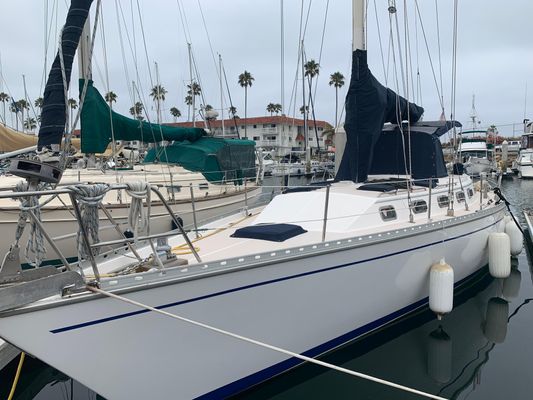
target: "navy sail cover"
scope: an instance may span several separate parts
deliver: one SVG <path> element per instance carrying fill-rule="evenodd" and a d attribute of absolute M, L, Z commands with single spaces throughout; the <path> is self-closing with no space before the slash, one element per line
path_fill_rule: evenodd
<path fill-rule="evenodd" d="M 354 50 L 352 61 L 352 75 L 346 99 L 346 114 L 345 127 L 347 140 L 343 156 L 335 180 L 351 180 L 355 182 L 362 182 L 366 181 L 376 153 L 375 146 L 382 132 L 383 124 L 388 123 L 401 124 L 402 121 L 408 121 L 412 124 L 418 121 L 422 116 L 424 109 L 399 96 L 393 91 L 381 85 L 371 72 L 367 63 L 367 52 L 362 50 Z"/>
<path fill-rule="evenodd" d="M 370 175 L 406 175 L 406 171 L 411 170 L 411 177 L 416 180 L 432 178 L 438 178 L 447 176 L 447 171 L 440 141 L 440 137 L 454 127 L 462 127 L 458 121 L 434 121 L 430 122 L 424 121 L 409 126 L 405 123 L 400 126 L 389 124 L 384 127 L 374 147 L 374 156 L 369 171 Z M 411 164 L 409 169 L 409 154 L 411 154 Z"/>
<path fill-rule="evenodd" d="M 39 131 L 38 148 L 40 149 L 44 146 L 61 143 L 65 129 L 66 117 L 65 94 L 59 54 L 59 49 L 50 71 L 46 84 L 43 96 L 43 103 L 41 117 L 41 126 Z M 62 33 L 61 42 L 67 90 L 69 85 L 73 61 L 84 26 L 88 16 L 92 0 L 71 0 L 70 6 Z"/>

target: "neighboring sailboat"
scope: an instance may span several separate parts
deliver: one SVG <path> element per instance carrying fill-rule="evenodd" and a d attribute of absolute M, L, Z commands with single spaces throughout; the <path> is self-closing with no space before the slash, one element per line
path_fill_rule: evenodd
<path fill-rule="evenodd" d="M 170 127 L 131 119 L 113 112 L 90 80 L 80 80 L 81 112 L 81 139 L 71 139 L 69 143 L 89 156 L 104 153 L 112 140 L 151 143 L 166 142 L 166 146 L 155 146 L 146 156 L 143 163 L 126 170 L 117 171 L 116 165 L 107 170 L 100 168 L 66 168 L 69 163 L 62 144 L 66 121 L 63 82 L 59 55 L 56 55 L 44 93 L 40 134 L 32 143 L 37 142 L 39 163 L 32 159 L 13 160 L 11 171 L 15 176 L 3 176 L 0 180 L 0 190 L 12 190 L 19 181 L 19 176 L 35 175 L 35 171 L 52 170 L 55 175 L 50 181 L 54 184 L 69 184 L 84 182 L 117 183 L 126 184 L 138 181 L 146 181 L 162 186 L 170 206 L 188 228 L 222 214 L 244 208 L 262 193 L 254 179 L 256 174 L 253 141 L 223 139 L 208 137 L 203 129 Z M 41 207 L 42 221 L 59 248 L 68 259 L 75 259 L 77 255 L 75 234 L 78 225 L 67 195 L 61 195 Z M 69 82 L 74 56 L 80 40 L 80 68 L 84 74 L 89 74 L 87 66 L 90 62 L 83 50 L 88 48 L 88 33 L 81 34 L 92 1 L 73 0 L 63 32 L 65 76 Z M 101 211 L 99 217 L 105 223 L 103 237 L 107 240 L 122 238 L 122 233 L 128 229 L 129 195 L 125 193 L 106 193 L 103 204 L 112 211 L 114 222 L 108 222 L 108 216 Z M 0 226 L 11 233 L 19 223 L 19 204 L 7 199 L 0 199 Z M 152 233 L 162 233 L 176 228 L 160 202 L 154 199 Z M 15 240 L 14 236 L 4 234 L 0 240 L 0 255 L 6 254 Z M 45 244 L 44 264 L 60 262 L 49 244 Z M 15 242 L 25 243 L 28 239 L 29 228 Z M 246 185 L 242 179 L 250 180 Z"/>
<path fill-rule="evenodd" d="M 29 280 L 0 290 L 0 336 L 110 399 L 150 398 L 156 393 L 159 398 L 225 398 L 297 365 L 302 360 L 257 344 L 265 342 L 312 358 L 427 305 L 430 266 L 444 259 L 453 266 L 455 286 L 461 286 L 487 263 L 487 238 L 489 233 L 504 231 L 505 206 L 492 194 L 476 193 L 471 179 L 465 175 L 448 176 L 439 137 L 460 125 L 456 121 L 417 122 L 424 110 L 380 85 L 368 69 L 364 36 L 365 0 L 354 0 L 355 31 L 352 74 L 346 105 L 347 142 L 336 182 L 276 196 L 269 205 L 233 215 L 201 227 L 203 236 L 192 240 L 183 232 L 154 249 L 153 245 L 96 257 L 90 250 L 75 269 L 33 281 L 29 272 L 21 275 Z M 81 244 L 92 250 L 103 244 L 91 241 L 81 224 Z M 142 380 L 132 370 L 142 370 Z M 388 155 L 385 161 L 372 154 Z M 243 336 L 257 341 L 242 341 Z M 0 275 L 4 280 L 14 275 Z"/>

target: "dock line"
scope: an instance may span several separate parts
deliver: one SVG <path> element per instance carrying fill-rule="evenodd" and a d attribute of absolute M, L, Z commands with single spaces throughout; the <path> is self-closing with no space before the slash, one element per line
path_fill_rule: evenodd
<path fill-rule="evenodd" d="M 343 373 L 371 381 L 401 390 L 422 396 L 428 398 L 439 400 L 446 400 L 445 398 L 392 382 L 345 368 L 296 353 L 291 351 L 240 335 L 187 318 L 161 310 L 155 308 L 115 294 L 106 291 L 92 286 L 86 286 L 89 291 L 122 301 L 159 314 L 185 322 L 243 341 L 287 355 L 295 358 Z"/>

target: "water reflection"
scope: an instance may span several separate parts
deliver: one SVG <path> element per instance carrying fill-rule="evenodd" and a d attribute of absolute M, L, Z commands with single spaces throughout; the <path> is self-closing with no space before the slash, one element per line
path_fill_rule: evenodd
<path fill-rule="evenodd" d="M 445 316 L 442 321 L 438 321 L 431 312 L 425 311 L 399 322 L 395 325 L 337 350 L 322 359 L 328 362 L 448 398 L 463 398 L 476 389 L 482 377 L 483 366 L 487 363 L 494 348 L 505 341 L 508 331 L 510 300 L 518 297 L 521 281 L 521 274 L 515 261 L 511 275 L 505 279 L 492 279 L 485 273 L 455 298 L 455 307 L 451 314 Z M 243 399 L 349 398 L 376 399 L 414 399 L 419 397 L 362 380 L 353 378 L 312 365 L 304 365 L 272 381 L 247 392 L 237 397 Z"/>

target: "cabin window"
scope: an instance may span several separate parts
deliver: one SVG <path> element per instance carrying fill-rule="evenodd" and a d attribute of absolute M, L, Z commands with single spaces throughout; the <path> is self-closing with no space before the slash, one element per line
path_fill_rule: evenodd
<path fill-rule="evenodd" d="M 456 195 L 457 202 L 464 202 L 465 200 L 465 193 L 461 191 L 459 192 L 457 192 Z"/>
<path fill-rule="evenodd" d="M 209 188 L 209 184 L 207 183 L 200 183 L 199 185 L 199 189 L 202 190 L 207 190 Z"/>
<path fill-rule="evenodd" d="M 472 188 L 468 188 L 467 191 L 468 195 L 470 198 L 473 197 L 474 193 Z"/>
<path fill-rule="evenodd" d="M 381 217 L 383 221 L 388 221 L 395 220 L 397 217 L 396 211 L 395 211 L 394 207 L 389 205 L 390 206 L 384 206 L 379 208 L 379 212 Z"/>
<path fill-rule="evenodd" d="M 169 186 L 168 185 L 167 190 L 169 194 L 173 193 L 177 193 L 181 192 L 182 186 L 180 185 L 172 185 L 174 186 Z"/>
<path fill-rule="evenodd" d="M 445 196 L 439 196 L 437 199 L 438 205 L 440 208 L 444 208 L 448 207 L 449 203 L 449 199 L 448 196 L 444 195 Z"/>
<path fill-rule="evenodd" d="M 412 203 L 412 209 L 415 214 L 418 214 L 427 212 L 428 208 L 426 201 L 422 200 L 417 200 Z"/>

